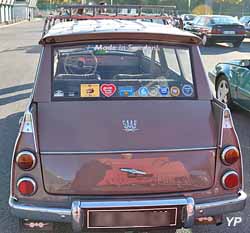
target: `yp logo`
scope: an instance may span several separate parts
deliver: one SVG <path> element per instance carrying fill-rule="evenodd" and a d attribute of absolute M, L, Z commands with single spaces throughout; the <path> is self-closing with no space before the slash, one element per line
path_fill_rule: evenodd
<path fill-rule="evenodd" d="M 242 218 L 240 217 L 226 217 L 228 225 L 228 227 L 235 227 L 239 224 L 242 223 Z"/>

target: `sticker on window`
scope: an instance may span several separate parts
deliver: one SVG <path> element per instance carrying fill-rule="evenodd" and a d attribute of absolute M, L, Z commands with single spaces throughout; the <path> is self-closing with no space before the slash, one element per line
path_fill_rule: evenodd
<path fill-rule="evenodd" d="M 81 84 L 81 97 L 99 97 L 100 95 L 100 85 L 98 84 Z"/>

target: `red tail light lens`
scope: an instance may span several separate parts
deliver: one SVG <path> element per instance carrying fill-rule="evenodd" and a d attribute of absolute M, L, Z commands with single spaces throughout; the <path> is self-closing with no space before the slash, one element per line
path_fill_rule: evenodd
<path fill-rule="evenodd" d="M 24 177 L 24 178 L 19 179 L 17 183 L 17 186 L 18 190 L 22 195 L 27 196 L 33 195 L 36 191 L 36 182 L 32 179 L 28 177 Z"/>
<path fill-rule="evenodd" d="M 214 34 L 222 34 L 222 30 L 220 29 L 215 28 L 211 30 L 211 33 Z"/>
<path fill-rule="evenodd" d="M 231 189 L 236 188 L 239 184 L 239 175 L 234 171 L 229 171 L 225 173 L 222 177 L 222 184 L 225 189 Z"/>
<path fill-rule="evenodd" d="M 221 155 L 221 158 L 224 164 L 227 165 L 231 165 L 238 161 L 240 157 L 240 153 L 237 147 L 233 146 L 229 146 L 227 147 L 226 147 L 223 151 Z"/>
<path fill-rule="evenodd" d="M 23 151 L 19 153 L 18 154 L 16 158 L 16 163 L 18 164 L 19 168 L 21 168 L 23 170 L 29 170 L 33 169 L 36 163 L 36 158 L 33 153 L 32 153 L 28 151 Z"/>

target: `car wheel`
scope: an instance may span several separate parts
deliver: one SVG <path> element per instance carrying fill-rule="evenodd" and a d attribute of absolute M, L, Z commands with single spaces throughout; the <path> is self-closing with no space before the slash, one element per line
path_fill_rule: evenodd
<path fill-rule="evenodd" d="M 216 83 L 216 98 L 222 102 L 226 104 L 230 107 L 232 106 L 232 100 L 231 96 L 229 83 L 227 79 L 224 75 L 221 75 L 218 79 Z"/>
<path fill-rule="evenodd" d="M 237 48 L 240 47 L 240 46 L 242 42 L 241 40 L 233 43 L 232 42 L 233 46 L 233 47 Z"/>
<path fill-rule="evenodd" d="M 211 44 L 207 37 L 207 35 L 203 34 L 201 40 L 202 38 L 202 45 L 205 46 L 209 46 Z"/>

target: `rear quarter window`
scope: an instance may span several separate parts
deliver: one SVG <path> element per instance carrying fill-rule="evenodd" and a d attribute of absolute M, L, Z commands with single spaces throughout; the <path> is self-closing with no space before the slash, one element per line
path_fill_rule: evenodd
<path fill-rule="evenodd" d="M 195 98 L 196 94 L 192 72 L 192 68 L 190 56 L 190 49 L 187 47 L 178 47 L 153 44 L 87 44 L 71 47 L 55 47 L 53 55 L 54 59 L 52 86 L 52 96 L 54 100 L 93 100 L 136 99 L 146 99 L 150 98 L 171 99 Z"/>

